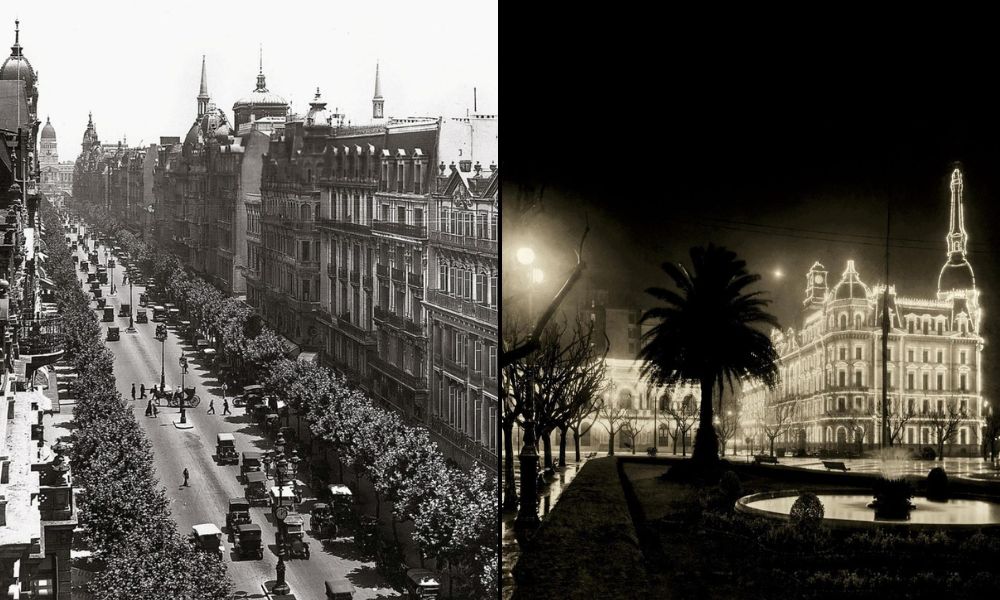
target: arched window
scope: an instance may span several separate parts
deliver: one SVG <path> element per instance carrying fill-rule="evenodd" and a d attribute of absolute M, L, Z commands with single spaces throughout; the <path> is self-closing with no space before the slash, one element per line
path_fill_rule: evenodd
<path fill-rule="evenodd" d="M 856 314 L 858 315 L 855 315 L 855 329 L 862 329 L 862 317 L 860 314 Z"/>
<path fill-rule="evenodd" d="M 669 408 L 671 399 L 669 393 L 665 393 L 660 396 L 659 403 L 659 410 L 663 411 Z"/>
<path fill-rule="evenodd" d="M 618 406 L 620 408 L 630 410 L 633 408 L 632 404 L 632 395 L 631 391 L 627 390 L 623 390 L 619 393 Z"/>
<path fill-rule="evenodd" d="M 848 318 L 846 314 L 841 314 L 839 320 L 841 329 L 847 329 L 848 322 Z"/>
<path fill-rule="evenodd" d="M 682 410 L 689 411 L 695 409 L 695 401 L 693 395 L 689 394 L 684 397 L 682 404 Z"/>

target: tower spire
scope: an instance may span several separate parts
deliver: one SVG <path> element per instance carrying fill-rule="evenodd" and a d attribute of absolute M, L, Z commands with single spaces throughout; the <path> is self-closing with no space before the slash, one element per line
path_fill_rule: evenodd
<path fill-rule="evenodd" d="M 257 78 L 257 90 L 263 92 L 267 92 L 265 77 L 262 67 L 262 43 L 259 47 L 259 72 Z"/>
<path fill-rule="evenodd" d="M 964 185 L 960 165 L 956 165 L 951 176 L 950 188 L 951 192 L 950 217 L 949 231 L 947 238 L 949 258 L 958 255 L 964 259 L 967 245 L 967 236 L 964 226 L 963 189 Z"/>
<path fill-rule="evenodd" d="M 376 66 L 376 71 L 374 95 L 372 100 L 373 106 L 373 119 L 382 119 L 384 114 L 384 99 L 382 96 L 381 90 L 380 71 L 379 64 L 377 61 Z"/>
<path fill-rule="evenodd" d="M 200 119 L 208 110 L 208 106 L 210 99 L 207 87 L 207 81 L 206 62 L 205 55 L 203 55 L 202 62 L 200 88 L 197 98 L 197 115 Z"/>
<path fill-rule="evenodd" d="M 22 51 L 21 47 L 19 43 L 19 19 L 15 19 L 15 43 L 11 48 L 12 56 L 18 57 L 22 55 Z"/>

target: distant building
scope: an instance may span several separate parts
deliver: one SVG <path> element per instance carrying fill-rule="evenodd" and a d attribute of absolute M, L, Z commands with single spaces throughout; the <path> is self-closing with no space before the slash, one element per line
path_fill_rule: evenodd
<path fill-rule="evenodd" d="M 611 306 L 607 290 L 591 288 L 583 291 L 578 306 L 578 316 L 584 323 L 591 322 L 594 326 L 593 342 L 598 350 L 598 354 L 603 354 L 607 349 L 607 359 L 633 360 L 637 358 L 640 347 L 641 328 L 639 321 L 642 313 L 639 308 L 624 306 Z"/>
<path fill-rule="evenodd" d="M 47 117 L 46 123 L 41 132 L 40 139 L 39 158 L 41 190 L 52 201 L 58 206 L 64 197 L 72 194 L 72 184 L 75 162 L 71 161 L 59 162 L 57 144 L 56 131 Z"/>
<path fill-rule="evenodd" d="M 838 281 L 830 288 L 826 268 L 817 261 L 807 273 L 802 323 L 799 329 L 775 330 L 770 335 L 780 355 L 781 386 L 772 391 L 755 382 L 744 386 L 743 411 L 752 418 L 744 423 L 750 436 L 757 426 L 751 416 L 763 414 L 764 408 L 791 411 L 791 429 L 778 441 L 787 448 L 847 448 L 851 445 L 875 446 L 881 442 L 882 352 L 882 304 L 887 300 L 890 322 L 888 365 L 888 388 L 892 415 L 913 415 L 901 426 L 897 443 L 905 447 L 936 446 L 935 422 L 953 408 L 962 416 L 955 436 L 944 447 L 952 455 L 977 455 L 981 441 L 981 425 L 984 412 L 981 381 L 982 351 L 980 293 L 966 255 L 967 236 L 964 226 L 962 173 L 957 167 L 951 174 L 950 222 L 947 237 L 947 259 L 939 274 L 936 298 L 898 297 L 894 285 L 867 286 L 850 260 Z"/>

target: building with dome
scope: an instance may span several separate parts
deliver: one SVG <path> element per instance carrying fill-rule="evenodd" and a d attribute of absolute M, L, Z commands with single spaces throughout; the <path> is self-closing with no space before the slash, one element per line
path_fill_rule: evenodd
<path fill-rule="evenodd" d="M 71 161 L 59 162 L 56 133 L 48 117 L 39 137 L 39 160 L 41 191 L 58 206 L 63 198 L 72 194 L 72 186 L 75 162 Z"/>
<path fill-rule="evenodd" d="M 757 382 L 744 386 L 742 398 L 746 435 L 759 435 L 763 422 L 775 423 L 780 413 L 788 428 L 775 444 L 790 449 L 849 450 L 876 447 L 881 443 L 882 351 L 883 302 L 889 314 L 888 375 L 888 425 L 893 444 L 911 448 L 937 445 L 939 435 L 945 439 L 946 454 L 975 456 L 979 451 L 984 410 L 981 379 L 982 350 L 980 292 L 966 255 L 967 235 L 964 225 L 962 171 L 957 166 L 950 175 L 949 231 L 946 236 L 946 260 L 938 276 L 935 298 L 901 297 L 893 285 L 867 285 L 851 259 L 834 283 L 823 265 L 816 261 L 807 273 L 801 327 L 772 331 L 771 338 L 779 354 L 780 386 L 770 391 Z"/>

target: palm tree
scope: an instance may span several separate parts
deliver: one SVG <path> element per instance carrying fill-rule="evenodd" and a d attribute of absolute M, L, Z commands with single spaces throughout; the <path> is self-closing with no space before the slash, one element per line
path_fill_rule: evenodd
<path fill-rule="evenodd" d="M 693 463 L 710 464 L 718 461 L 718 440 L 713 424 L 713 388 L 716 383 L 721 391 L 724 381 L 733 389 L 733 380 L 758 379 L 771 388 L 778 384 L 777 354 L 768 336 L 757 327 L 768 324 L 779 328 L 778 320 L 763 309 L 771 302 L 759 297 L 761 292 L 746 293 L 744 289 L 762 279 L 759 275 L 749 273 L 743 260 L 726 248 L 710 244 L 706 247 L 695 247 L 690 250 L 691 272 L 679 263 L 664 262 L 662 268 L 679 292 L 657 287 L 648 288 L 646 292 L 664 304 L 645 311 L 640 322 L 652 322 L 656 325 L 641 337 L 643 344 L 638 357 L 644 361 L 642 372 L 654 385 L 667 386 L 683 382 L 699 381 L 701 390 L 699 421 L 692 456 Z"/>

